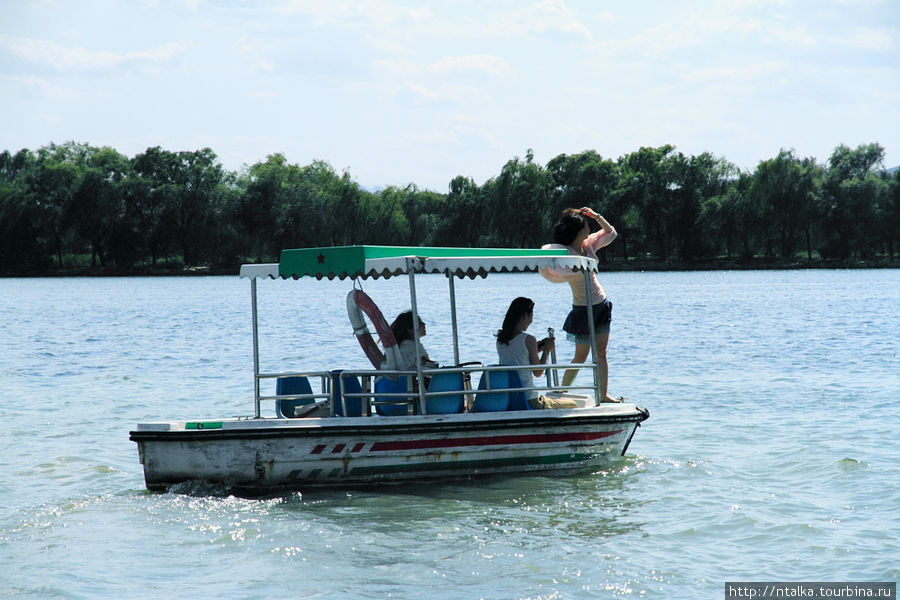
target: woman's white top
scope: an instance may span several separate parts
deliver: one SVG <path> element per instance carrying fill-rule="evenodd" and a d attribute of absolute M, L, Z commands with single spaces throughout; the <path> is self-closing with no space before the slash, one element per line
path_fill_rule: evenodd
<path fill-rule="evenodd" d="M 399 370 L 416 370 L 417 365 L 416 358 L 416 345 L 414 340 L 410 339 L 405 339 L 398 346 L 401 357 L 401 364 L 396 368 Z M 427 353 L 420 341 L 419 346 L 421 357 L 426 357 Z"/>
<path fill-rule="evenodd" d="M 588 300 L 584 284 L 583 273 L 574 272 L 567 268 L 561 269 L 554 269 L 546 267 L 540 271 L 544 277 L 555 284 L 565 282 L 569 284 L 572 292 L 574 306 L 587 306 Z M 597 260 L 596 251 L 610 244 L 617 236 L 616 232 L 600 230 L 588 236 L 584 241 L 581 253 L 570 247 L 559 244 L 544 244 L 541 249 L 566 249 L 570 255 L 581 255 Z M 590 288 L 591 304 L 596 305 L 606 299 L 605 291 L 600 284 L 595 273 L 590 274 Z"/>
<path fill-rule="evenodd" d="M 523 365 L 527 365 L 531 364 L 528 350 L 525 345 L 526 332 L 521 332 L 506 344 L 502 343 L 498 341 L 496 345 L 500 364 L 506 366 Z M 534 386 L 534 379 L 532 369 L 517 369 L 521 385 L 526 388 Z M 537 390 L 532 390 L 524 392 L 527 399 L 537 398 L 539 394 Z"/>

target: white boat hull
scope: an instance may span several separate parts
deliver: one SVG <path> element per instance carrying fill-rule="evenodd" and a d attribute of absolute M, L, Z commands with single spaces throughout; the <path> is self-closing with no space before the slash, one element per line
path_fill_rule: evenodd
<path fill-rule="evenodd" d="M 624 454 L 638 425 L 649 416 L 646 410 L 627 403 L 575 409 L 387 417 L 290 419 L 240 419 L 140 424 L 130 437 L 137 443 L 148 489 L 161 489 L 186 480 L 206 480 L 255 491 L 347 486 L 509 473 L 587 469 L 601 465 Z"/>

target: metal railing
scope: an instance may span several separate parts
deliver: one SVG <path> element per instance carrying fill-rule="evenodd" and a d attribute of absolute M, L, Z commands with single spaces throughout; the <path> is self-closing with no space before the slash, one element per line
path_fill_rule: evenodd
<path fill-rule="evenodd" d="M 342 416 L 350 414 L 348 401 L 359 399 L 362 405 L 361 416 L 371 416 L 377 413 L 380 406 L 409 406 L 409 414 L 427 414 L 427 399 L 462 395 L 465 397 L 464 412 L 471 411 L 476 396 L 480 393 L 540 392 L 588 393 L 597 402 L 597 386 L 590 384 L 559 386 L 558 370 L 594 370 L 594 365 L 590 363 L 575 363 L 571 364 L 550 364 L 503 366 L 463 366 L 421 370 L 422 380 L 427 381 L 438 374 L 455 373 L 462 374 L 463 388 L 434 391 L 425 390 L 419 393 L 417 371 L 381 370 L 301 371 L 269 372 L 256 374 L 256 390 L 260 390 L 264 382 L 293 377 L 306 377 L 313 393 L 301 394 L 277 394 L 264 395 L 257 393 L 255 399 L 255 414 L 261 417 L 261 405 L 270 402 L 297 400 L 306 400 L 304 412 L 312 412 L 312 405 L 325 409 L 328 416 L 339 416 L 335 398 L 340 398 Z M 528 387 L 494 387 L 486 373 L 513 371 L 523 369 L 546 370 L 546 378 L 534 378 L 535 385 Z M 391 378 L 406 377 L 407 387 L 406 391 L 375 391 L 375 380 L 383 377 Z M 484 388 L 474 390 L 471 384 L 472 375 L 478 373 L 483 377 Z M 360 391 L 350 391 L 345 383 L 348 378 L 356 378 L 360 385 Z M 538 381 L 545 379 L 547 384 L 537 385 Z"/>

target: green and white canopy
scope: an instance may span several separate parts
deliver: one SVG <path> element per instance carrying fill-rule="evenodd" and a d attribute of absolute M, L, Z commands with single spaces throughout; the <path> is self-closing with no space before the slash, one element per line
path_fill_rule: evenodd
<path fill-rule="evenodd" d="M 353 246 L 327 247 L 282 250 L 279 263 L 242 265 L 240 272 L 241 278 L 294 278 L 309 277 L 333 279 L 389 277 L 409 273 L 443 273 L 461 278 L 486 277 L 489 273 L 534 272 L 549 268 L 553 270 L 596 271 L 596 261 L 585 257 L 569 255 L 565 249 L 527 249 L 378 246 Z"/>

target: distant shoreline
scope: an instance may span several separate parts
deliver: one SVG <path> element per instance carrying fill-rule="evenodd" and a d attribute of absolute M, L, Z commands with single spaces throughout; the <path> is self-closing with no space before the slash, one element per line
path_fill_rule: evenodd
<path fill-rule="evenodd" d="M 763 270 L 849 269 L 893 269 L 900 268 L 900 257 L 896 258 L 856 259 L 839 260 L 829 259 L 798 260 L 786 261 L 779 259 L 756 258 L 752 259 L 717 259 L 693 263 L 685 263 L 674 261 L 628 260 L 630 261 L 613 260 L 601 261 L 599 266 L 601 272 L 628 272 L 707 271 Z M 223 267 L 196 266 L 192 267 L 157 267 L 138 267 L 126 270 L 95 267 L 54 269 L 39 273 L 3 273 L 0 278 L 112 277 L 166 277 L 221 276 L 238 275 L 239 266 Z"/>
<path fill-rule="evenodd" d="M 719 271 L 742 270 L 794 270 L 817 269 L 883 269 L 900 268 L 900 258 L 858 259 L 837 260 L 833 259 L 789 260 L 756 258 L 754 259 L 717 259 L 693 263 L 646 261 L 608 262 L 600 264 L 600 270 L 609 272 L 616 271 Z"/>

